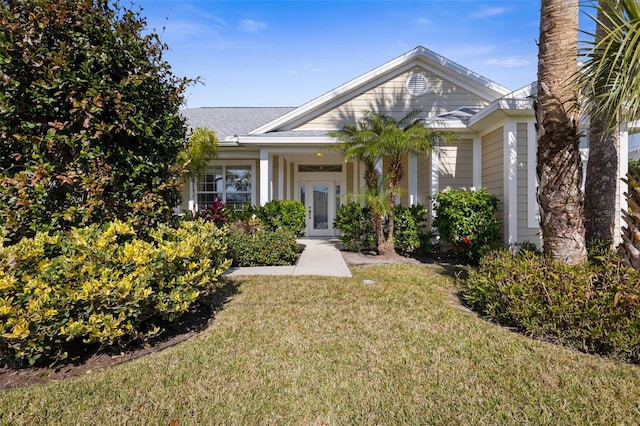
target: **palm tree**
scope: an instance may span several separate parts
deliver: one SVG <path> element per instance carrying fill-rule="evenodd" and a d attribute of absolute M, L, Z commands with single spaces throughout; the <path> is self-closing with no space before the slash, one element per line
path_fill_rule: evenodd
<path fill-rule="evenodd" d="M 538 97 L 535 105 L 538 141 L 537 158 L 537 173 L 539 182 L 538 197 L 544 253 L 552 258 L 571 264 L 583 262 L 587 258 L 583 209 L 584 198 L 580 186 L 582 175 L 582 166 L 579 151 L 577 85 L 574 77 L 577 71 L 577 38 L 579 0 L 542 0 L 538 64 Z"/>
<path fill-rule="evenodd" d="M 590 116 L 589 135 L 589 154 L 585 187 L 585 214 L 586 240 L 588 245 L 597 241 L 606 241 L 613 248 L 615 228 L 615 220 L 619 149 L 620 142 L 618 130 L 608 126 L 609 118 L 618 116 L 614 110 L 605 112 L 599 108 L 594 108 Z M 607 16 L 610 12 L 609 3 L 603 2 L 597 13 L 596 24 L 593 47 L 605 36 L 610 25 Z M 596 99 L 601 93 L 603 87 L 586 86 L 584 94 L 594 98 L 593 102 L 600 102 Z M 593 49 L 589 49 L 587 57 L 592 53 Z"/>
<path fill-rule="evenodd" d="M 329 133 L 343 142 L 342 152 L 353 158 L 357 158 L 363 161 L 365 165 L 365 174 L 375 169 L 375 165 L 378 161 L 385 160 L 388 166 L 384 176 L 385 191 L 371 194 L 386 197 L 385 209 L 379 206 L 376 209 L 381 218 L 386 211 L 388 218 L 388 226 L 386 238 L 383 231 L 376 228 L 376 233 L 378 237 L 378 253 L 382 255 L 390 255 L 395 253 L 393 238 L 395 223 L 395 216 L 394 207 L 401 189 L 401 183 L 404 176 L 403 158 L 408 155 L 423 155 L 432 150 L 434 144 L 440 140 L 452 140 L 455 136 L 452 132 L 429 129 L 418 117 L 420 110 L 413 110 L 399 120 L 395 120 L 390 114 L 384 113 L 367 112 L 364 118 L 358 122 L 357 126 L 348 125 L 338 132 Z M 369 181 L 365 175 L 368 192 L 372 191 L 373 180 Z M 374 221 L 375 228 L 383 225 Z M 376 188 L 378 179 L 376 176 Z"/>
<path fill-rule="evenodd" d="M 600 151 L 604 150 L 613 151 L 612 145 L 618 146 L 616 137 L 621 124 L 636 120 L 640 117 L 640 81 L 637 77 L 640 72 L 640 6 L 637 0 L 601 0 L 599 4 L 596 21 L 596 34 L 591 34 L 594 40 L 584 55 L 585 60 L 579 78 L 580 85 L 588 99 L 587 110 L 591 117 L 592 127 L 590 145 L 587 185 L 591 176 L 594 180 L 594 187 L 598 186 L 594 199 L 608 193 L 614 197 L 617 172 L 617 160 L 613 163 L 612 153 L 607 156 Z M 624 258 L 635 267 L 640 266 L 638 259 L 638 224 L 634 217 L 640 217 L 635 185 L 627 196 L 631 213 L 623 216 L 627 226 L 623 233 L 620 250 Z M 602 214 L 602 207 L 605 212 L 615 212 L 615 199 L 607 204 L 594 205 L 593 211 L 587 210 L 588 219 Z M 628 174 L 627 181 L 637 183 L 638 176 Z M 592 154 L 594 159 L 592 168 Z"/>
<path fill-rule="evenodd" d="M 206 171 L 210 161 L 217 156 L 218 139 L 215 132 L 207 128 L 199 128 L 193 130 L 186 142 L 183 150 L 178 153 L 177 160 L 177 166 L 182 174 L 188 181 L 191 186 L 191 191 L 197 182 L 199 176 Z M 193 205 L 188 208 L 193 208 Z"/>

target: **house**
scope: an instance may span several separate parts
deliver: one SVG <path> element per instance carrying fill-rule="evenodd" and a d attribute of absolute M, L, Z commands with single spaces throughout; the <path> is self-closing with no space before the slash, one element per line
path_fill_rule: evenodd
<path fill-rule="evenodd" d="M 439 144 L 429 156 L 405 158 L 406 175 L 401 203 L 405 206 L 420 203 L 429 206 L 431 196 L 446 188 L 485 188 L 499 198 L 499 217 L 505 244 L 528 241 L 540 244 L 540 237 L 536 196 L 536 135 L 534 110 L 535 82 L 514 92 L 423 47 L 420 46 L 296 108 L 197 108 L 182 111 L 191 128 L 207 127 L 215 131 L 219 140 L 219 155 L 198 182 L 186 185 L 183 193 L 184 209 L 200 209 L 216 197 L 224 200 L 231 209 L 245 204 L 262 205 L 273 199 L 300 200 L 308 210 L 307 236 L 333 236 L 338 232 L 331 227 L 344 194 L 359 192 L 363 186 L 363 165 L 353 161 L 345 162 L 331 146 L 338 142 L 326 133 L 341 129 L 345 123 L 355 123 L 366 111 L 389 112 L 398 118 L 415 108 L 421 108 L 424 121 L 435 127 L 448 129 L 458 134 L 455 142 Z M 627 135 L 623 134 L 621 151 L 626 153 Z M 626 171 L 626 158 L 622 158 L 621 175 Z M 583 158 L 586 162 L 586 140 L 583 147 Z"/>

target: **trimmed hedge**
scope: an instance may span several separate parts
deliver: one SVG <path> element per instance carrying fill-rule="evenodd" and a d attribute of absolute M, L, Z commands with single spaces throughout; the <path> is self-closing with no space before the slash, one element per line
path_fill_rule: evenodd
<path fill-rule="evenodd" d="M 423 205 L 418 204 L 410 207 L 396 206 L 395 211 L 394 244 L 396 250 L 403 254 L 428 253 L 437 252 L 437 248 L 430 242 L 433 235 L 427 228 L 428 212 Z M 341 231 L 339 238 L 344 250 L 354 251 L 375 250 L 376 242 L 374 229 L 371 219 L 370 208 L 353 202 L 339 206 L 333 227 Z"/>
<path fill-rule="evenodd" d="M 248 266 L 281 266 L 294 264 L 299 250 L 296 238 L 292 233 L 284 229 L 274 230 L 267 230 L 261 229 L 259 221 L 255 220 L 233 224 L 232 229 L 226 239 L 228 250 L 227 254 L 232 261 L 232 265 L 237 267 Z"/>
<path fill-rule="evenodd" d="M 461 294 L 464 301 L 474 310 L 500 324 L 516 328 L 527 335 L 560 343 L 586 352 L 607 355 L 636 363 L 640 362 L 640 272 L 626 266 L 616 254 L 608 254 L 595 262 L 571 266 L 544 258 L 530 250 L 524 250 L 515 255 L 503 250 L 490 253 L 482 258 L 478 269 L 471 271 L 468 279 L 461 282 Z"/>
<path fill-rule="evenodd" d="M 500 242 L 499 229 L 499 222 L 495 216 L 499 198 L 483 189 L 476 191 L 468 191 L 461 189 L 449 189 L 439 193 L 434 198 L 435 217 L 432 225 L 437 229 L 441 239 L 451 245 L 460 259 L 468 263 L 477 264 L 481 256 L 489 250 L 494 248 Z"/>
<path fill-rule="evenodd" d="M 75 343 L 125 346 L 133 341 L 146 339 L 160 333 L 159 323 L 178 319 L 202 293 L 215 287 L 217 279 L 230 265 L 225 258 L 224 231 L 212 224 L 199 221 L 183 221 L 177 229 L 163 225 L 151 230 L 145 240 L 141 239 L 131 225 L 115 220 L 101 227 L 95 225 L 61 234 L 38 233 L 32 238 L 25 238 L 10 247 L 0 246 L 0 359 L 4 362 L 17 363 L 64 359 L 68 348 Z"/>
<path fill-rule="evenodd" d="M 255 214 L 261 221 L 265 229 L 273 231 L 280 230 L 287 230 L 297 237 L 304 235 L 306 228 L 306 213 L 304 205 L 300 201 L 286 200 L 273 200 L 268 202 L 263 206 L 257 208 Z"/>

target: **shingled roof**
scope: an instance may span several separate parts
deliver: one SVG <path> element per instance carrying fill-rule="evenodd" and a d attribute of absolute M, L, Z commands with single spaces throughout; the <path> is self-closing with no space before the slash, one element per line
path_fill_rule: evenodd
<path fill-rule="evenodd" d="M 257 128 L 295 109 L 294 107 L 200 107 L 202 108 L 184 109 L 179 112 L 187 119 L 189 128 L 194 129 L 198 127 L 206 127 L 214 131 L 217 135 L 218 139 L 222 141 L 229 137 L 244 135 Z"/>

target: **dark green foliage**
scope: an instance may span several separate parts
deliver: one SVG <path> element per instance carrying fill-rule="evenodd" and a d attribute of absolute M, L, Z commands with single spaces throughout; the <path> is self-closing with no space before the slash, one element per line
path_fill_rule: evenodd
<path fill-rule="evenodd" d="M 432 234 L 427 228 L 428 212 L 421 204 L 408 207 L 397 205 L 395 209 L 394 246 L 401 254 L 433 253 L 436 249 L 431 242 Z M 371 218 L 371 209 L 354 202 L 340 205 L 333 226 L 341 231 L 339 238 L 344 249 L 348 251 L 356 251 L 373 250 L 376 246 L 375 233 Z M 383 225 L 388 226 L 388 222 Z"/>
<path fill-rule="evenodd" d="M 0 361 L 14 363 L 44 361 L 65 358 L 68 345 L 79 344 L 116 345 L 124 347 L 133 341 L 139 342 L 161 332 L 160 324 L 177 320 L 202 294 L 215 288 L 217 279 L 230 265 L 225 256 L 224 231 L 212 224 L 199 221 L 183 221 L 177 229 L 161 225 L 142 236 L 129 224 L 115 221 L 100 227 L 96 224 L 62 233 L 52 234 L 39 232 L 32 238 L 24 238 L 16 244 L 6 247 L 0 246 Z"/>
<path fill-rule="evenodd" d="M 437 252 L 438 248 L 431 242 L 433 235 L 427 228 L 428 215 L 428 211 L 422 204 L 418 204 L 406 208 L 399 205 L 395 206 L 395 217 L 394 242 L 396 250 L 403 254 L 410 254 L 419 253 L 424 254 Z"/>
<path fill-rule="evenodd" d="M 132 12 L 106 0 L 32 0 L 4 2 L 0 5 L 0 191 L 0 223 L 8 229 L 11 242 L 17 242 L 21 236 L 33 236 L 36 231 L 62 230 L 118 219 L 133 221 L 138 228 L 148 228 L 170 219 L 172 207 L 179 204 L 178 171 L 175 167 L 177 153 L 184 147 L 186 126 L 178 111 L 183 102 L 183 90 L 190 81 L 175 77 L 161 55 L 166 48 L 155 33 L 147 31 L 145 20 L 136 12 Z"/>
<path fill-rule="evenodd" d="M 531 336 L 550 340 L 588 352 L 614 356 L 633 362 L 640 362 L 640 272 L 628 267 L 614 253 L 609 253 L 597 263 L 586 262 L 572 266 L 545 258 L 526 250 L 514 256 L 506 251 L 495 251 L 483 257 L 477 270 L 471 271 L 469 278 L 461 283 L 461 293 L 464 300 L 471 308 L 492 320 L 507 326 L 514 327 Z"/>
<path fill-rule="evenodd" d="M 499 223 L 495 216 L 497 209 L 498 200 L 496 196 L 483 189 L 476 191 L 467 191 L 459 189 L 443 191 L 434 197 L 435 205 L 435 216 L 433 224 L 437 229 L 441 239 L 452 245 L 455 251 L 462 261 L 473 263 L 477 263 L 483 253 L 494 247 L 499 240 Z"/>
<path fill-rule="evenodd" d="M 333 227 L 340 230 L 340 236 L 338 237 L 341 242 L 343 249 L 349 251 L 356 251 L 371 250 L 376 246 L 375 235 L 371 219 L 370 208 L 361 206 L 359 203 L 351 202 L 342 205 L 338 208 Z"/>
<path fill-rule="evenodd" d="M 232 261 L 232 266 L 267 266 L 290 265 L 294 264 L 298 253 L 298 244 L 294 235 L 289 231 L 283 229 L 273 230 L 264 230 L 257 226 L 252 226 L 249 222 L 246 226 L 235 224 L 232 228 L 226 240 L 228 250 L 227 255 Z"/>
<path fill-rule="evenodd" d="M 262 222 L 265 229 L 270 230 L 277 230 L 282 229 L 290 231 L 294 236 L 303 236 L 306 228 L 306 213 L 304 205 L 300 201 L 284 200 L 272 200 L 257 209 L 256 215 Z"/>

